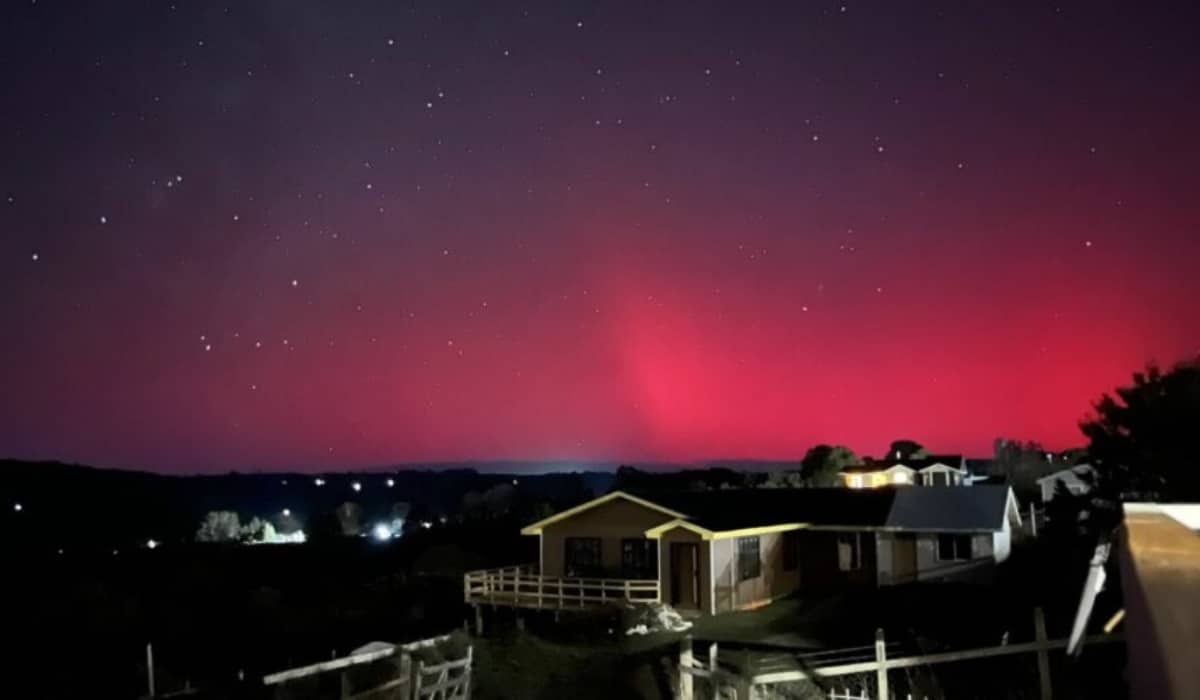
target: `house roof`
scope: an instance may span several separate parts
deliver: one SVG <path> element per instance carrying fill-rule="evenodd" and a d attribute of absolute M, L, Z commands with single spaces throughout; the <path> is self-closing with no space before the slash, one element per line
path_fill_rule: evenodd
<path fill-rule="evenodd" d="M 605 495 L 548 517 L 522 528 L 521 535 L 533 535 L 540 534 L 543 528 L 554 523 L 564 520 L 582 512 L 617 499 L 623 499 L 653 510 L 657 510 L 665 515 L 676 518 L 683 517 L 682 513 L 670 509 L 658 503 L 649 501 L 635 495 L 620 491 L 614 491 Z"/>
<path fill-rule="evenodd" d="M 684 514 L 681 518 L 648 531 L 647 535 L 656 536 L 673 527 L 683 527 L 707 536 L 723 533 L 807 528 L 816 529 L 861 529 L 981 532 L 1001 529 L 1009 512 L 1019 522 L 1010 488 L 1000 485 L 932 486 L 914 488 L 883 488 L 864 490 L 837 488 L 773 489 L 750 489 L 644 494 L 644 498 Z"/>
<path fill-rule="evenodd" d="M 898 489 L 885 527 L 912 530 L 928 530 L 989 531 L 1001 529 L 1012 508 L 1014 517 L 1019 523 L 1019 514 L 1015 512 L 1015 501 L 1008 485 L 978 484 L 970 487 L 932 486 Z"/>
<path fill-rule="evenodd" d="M 1080 481 L 1080 477 L 1086 474 L 1092 474 L 1096 471 L 1090 464 L 1079 464 L 1071 467 L 1062 469 L 1051 473 L 1036 480 L 1039 485 L 1049 482 L 1054 482 L 1061 479 L 1071 482 L 1075 482 Z"/>
<path fill-rule="evenodd" d="M 861 465 L 853 465 L 843 468 L 842 472 L 857 473 L 883 471 L 896 466 L 904 466 L 917 471 L 937 465 L 943 465 L 959 470 L 963 469 L 964 462 L 962 455 L 930 455 L 929 457 L 916 459 L 898 459 L 894 457 L 880 459 L 866 458 Z"/>

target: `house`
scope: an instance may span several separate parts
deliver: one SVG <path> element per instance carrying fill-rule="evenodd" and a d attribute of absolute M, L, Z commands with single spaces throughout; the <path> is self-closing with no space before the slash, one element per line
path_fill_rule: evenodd
<path fill-rule="evenodd" d="M 844 486 L 852 488 L 870 488 L 892 485 L 971 485 L 973 480 L 965 465 L 965 461 L 961 455 L 932 456 L 915 459 L 904 459 L 898 455 L 882 460 L 866 459 L 863 464 L 845 467 L 840 475 Z"/>
<path fill-rule="evenodd" d="M 1037 480 L 1043 503 L 1047 503 L 1053 499 L 1059 483 L 1062 483 L 1071 494 L 1080 495 L 1088 493 L 1093 487 L 1095 471 L 1091 465 L 1085 464 L 1081 464 L 1053 472 Z"/>
<path fill-rule="evenodd" d="M 617 491 L 526 526 L 521 533 L 539 538 L 539 561 L 536 566 L 467 573 L 464 583 L 467 603 L 558 609 L 628 601 L 664 602 L 705 615 L 754 608 L 799 590 L 817 591 L 959 578 L 984 572 L 1008 557 L 1013 527 L 1021 525 L 1016 502 L 1008 486 L 987 485 L 970 488 L 949 487 L 854 489 L 737 489 L 681 493 L 633 494 Z"/>

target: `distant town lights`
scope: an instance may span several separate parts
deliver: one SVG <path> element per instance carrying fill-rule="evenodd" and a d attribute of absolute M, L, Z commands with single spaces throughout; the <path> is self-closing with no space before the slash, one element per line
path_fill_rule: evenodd
<path fill-rule="evenodd" d="M 155 549 L 159 546 L 159 542 L 154 539 L 149 539 L 146 543 L 146 547 L 151 550 Z"/>
<path fill-rule="evenodd" d="M 395 483 L 394 479 L 390 478 L 386 479 L 386 484 L 388 488 L 394 487 Z"/>
<path fill-rule="evenodd" d="M 356 481 L 351 484 L 352 488 L 355 492 L 359 492 L 362 490 L 362 486 L 360 482 Z"/>
<path fill-rule="evenodd" d="M 314 479 L 314 484 L 319 487 L 325 485 L 325 480 L 319 477 Z"/>
<path fill-rule="evenodd" d="M 13 508 L 14 512 L 22 512 L 23 510 L 23 505 L 19 502 L 17 502 L 13 504 Z"/>
<path fill-rule="evenodd" d="M 424 529 L 428 529 L 432 528 L 432 522 L 427 520 L 423 520 L 425 521 L 421 521 L 421 525 Z"/>
<path fill-rule="evenodd" d="M 375 539 L 381 541 L 385 541 L 391 539 L 393 533 L 386 523 L 379 523 L 374 526 L 372 533 Z"/>

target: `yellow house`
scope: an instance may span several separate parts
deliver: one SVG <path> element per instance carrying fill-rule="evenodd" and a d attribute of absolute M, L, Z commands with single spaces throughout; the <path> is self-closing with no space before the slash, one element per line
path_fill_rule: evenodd
<path fill-rule="evenodd" d="M 945 579 L 1007 558 L 1012 525 L 1021 523 L 1010 488 L 985 484 L 971 488 L 877 488 L 732 489 L 703 492 L 635 494 L 616 491 L 531 524 L 521 532 L 539 540 L 538 563 L 467 573 L 464 578 L 464 600 L 476 607 L 478 623 L 480 605 L 559 610 L 632 603 L 664 603 L 702 615 L 755 608 L 798 590 L 824 590 Z"/>
<path fill-rule="evenodd" d="M 840 475 L 843 485 L 850 488 L 875 488 L 885 486 L 958 486 L 970 484 L 969 475 L 961 454 L 952 456 L 934 456 L 918 459 L 867 460 L 863 464 L 846 467 Z"/>

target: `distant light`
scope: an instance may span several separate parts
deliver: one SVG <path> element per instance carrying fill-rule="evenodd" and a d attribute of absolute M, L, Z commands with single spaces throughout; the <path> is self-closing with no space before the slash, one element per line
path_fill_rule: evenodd
<path fill-rule="evenodd" d="M 514 486 L 518 485 L 518 479 L 514 479 L 516 478 L 512 479 L 512 483 Z"/>
<path fill-rule="evenodd" d="M 373 529 L 373 535 L 376 540 L 383 541 L 391 539 L 393 534 L 390 528 L 384 523 L 377 523 Z"/>
<path fill-rule="evenodd" d="M 439 520 L 441 524 L 445 524 L 449 521 L 448 520 L 447 516 L 444 515 L 440 516 Z"/>
<path fill-rule="evenodd" d="M 285 507 L 282 511 L 282 515 L 285 517 L 290 517 L 291 513 L 290 509 Z"/>
<path fill-rule="evenodd" d="M 313 483 L 317 486 L 322 486 L 325 484 L 325 480 L 321 478 L 315 478 Z"/>
<path fill-rule="evenodd" d="M 352 483 L 352 488 L 355 492 L 359 492 L 362 490 L 362 486 L 360 482 L 356 481 Z"/>
<path fill-rule="evenodd" d="M 13 510 L 16 512 L 22 512 L 23 510 L 23 505 L 19 502 L 17 502 L 13 504 Z"/>
<path fill-rule="evenodd" d="M 426 529 L 430 529 L 432 526 L 432 522 L 427 520 L 423 521 L 421 521 L 421 526 Z"/>
<path fill-rule="evenodd" d="M 283 479 L 281 482 L 284 486 L 288 485 L 288 483 L 287 479 Z"/>
<path fill-rule="evenodd" d="M 390 478 L 386 480 L 386 484 L 388 488 L 394 487 L 395 483 L 394 479 Z"/>
<path fill-rule="evenodd" d="M 151 550 L 155 549 L 159 546 L 159 542 L 153 539 L 149 539 L 146 543 L 146 547 Z"/>

